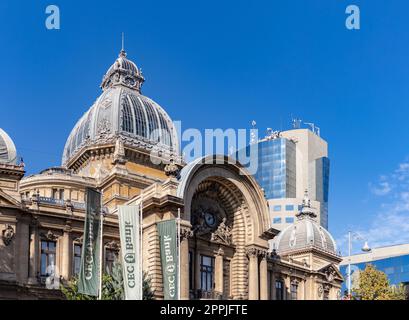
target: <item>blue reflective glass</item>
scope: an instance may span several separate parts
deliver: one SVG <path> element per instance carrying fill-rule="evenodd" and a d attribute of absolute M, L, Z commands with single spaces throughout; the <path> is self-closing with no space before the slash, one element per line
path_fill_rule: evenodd
<path fill-rule="evenodd" d="M 281 223 L 282 219 L 281 221 L 281 218 L 273 218 L 273 224 L 277 224 Z"/>
<path fill-rule="evenodd" d="M 403 256 L 394 257 L 368 262 L 373 265 L 379 270 L 387 274 L 389 281 L 391 285 L 399 285 L 400 283 L 404 283 L 409 282 L 409 255 L 405 255 Z M 346 287 L 346 283 L 348 275 L 348 265 L 344 265 L 340 267 L 340 270 L 343 275 L 345 280 L 343 284 L 343 291 L 347 289 Z M 361 270 L 365 269 L 367 263 L 361 263 L 353 265 L 353 268 L 357 267 Z"/>
<path fill-rule="evenodd" d="M 250 155 L 250 147 L 247 147 L 245 153 L 246 157 L 250 157 L 250 163 L 253 162 L 257 162 L 257 172 L 253 175 L 257 181 L 264 190 L 267 199 L 282 198 L 293 198 L 296 194 L 296 180 L 295 143 L 284 138 L 277 139 L 260 142 L 258 145 L 258 151 L 257 158 Z M 241 156 L 243 152 L 239 150 L 239 160 Z M 247 167 L 251 165 L 249 164 L 244 166 Z"/>

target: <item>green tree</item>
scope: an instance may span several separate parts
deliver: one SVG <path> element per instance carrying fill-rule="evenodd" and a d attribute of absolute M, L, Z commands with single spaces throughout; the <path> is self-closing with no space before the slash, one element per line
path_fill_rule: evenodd
<path fill-rule="evenodd" d="M 408 300 L 407 293 L 403 284 L 400 284 L 400 285 L 396 287 L 397 286 L 392 286 L 391 291 L 392 291 L 391 296 L 392 294 L 392 298 L 391 300 Z"/>
<path fill-rule="evenodd" d="M 124 295 L 122 269 L 121 264 L 117 261 L 115 261 L 111 272 L 107 271 L 103 276 L 102 283 L 102 300 L 124 300 Z M 61 291 L 65 296 L 67 300 L 95 300 L 98 298 L 91 296 L 86 295 L 78 293 L 78 278 L 74 277 L 64 286 L 61 286 Z M 151 286 L 151 280 L 144 271 L 143 276 L 143 300 L 154 300 L 154 292 Z"/>
<path fill-rule="evenodd" d="M 359 280 L 358 280 L 355 288 L 353 288 L 353 298 L 360 300 L 404 300 L 405 298 L 403 287 L 395 288 L 390 285 L 387 275 L 383 272 L 378 270 L 371 264 L 367 264 L 366 268 L 363 271 L 359 271 Z"/>

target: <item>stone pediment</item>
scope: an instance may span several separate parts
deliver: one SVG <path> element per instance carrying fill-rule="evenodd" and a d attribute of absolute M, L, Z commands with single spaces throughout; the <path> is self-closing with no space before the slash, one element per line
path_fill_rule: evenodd
<path fill-rule="evenodd" d="M 11 196 L 6 193 L 1 189 L 0 190 L 0 206 L 2 205 L 7 206 L 20 207 L 20 202 Z"/>
<path fill-rule="evenodd" d="M 331 282 L 335 279 L 343 279 L 343 277 L 341 273 L 337 267 L 333 264 L 330 264 L 324 267 L 319 270 L 318 271 L 326 276 L 326 280 L 330 282 Z"/>

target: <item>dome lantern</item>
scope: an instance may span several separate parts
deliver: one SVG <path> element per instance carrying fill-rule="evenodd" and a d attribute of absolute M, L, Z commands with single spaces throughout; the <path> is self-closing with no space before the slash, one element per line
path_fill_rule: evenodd
<path fill-rule="evenodd" d="M 115 62 L 111 66 L 105 74 L 101 83 L 101 87 L 104 91 L 112 87 L 120 85 L 124 86 L 137 91 L 141 94 L 141 86 L 145 80 L 140 69 L 136 65 L 136 64 L 127 58 L 126 51 L 122 48 Z"/>
<path fill-rule="evenodd" d="M 302 219 L 306 217 L 315 218 L 318 216 L 313 212 L 311 205 L 311 201 L 308 195 L 308 190 L 305 190 L 304 196 L 301 209 L 300 212 L 296 214 L 296 216 L 298 219 Z"/>

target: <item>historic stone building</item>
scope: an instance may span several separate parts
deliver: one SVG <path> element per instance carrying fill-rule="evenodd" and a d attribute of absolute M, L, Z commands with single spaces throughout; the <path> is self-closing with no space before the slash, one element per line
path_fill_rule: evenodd
<path fill-rule="evenodd" d="M 279 233 L 271 227 L 267 202 L 262 190 L 242 166 L 223 156 L 209 156 L 185 165 L 180 154 L 178 136 L 174 125 L 168 114 L 155 102 L 140 93 L 144 78 L 139 68 L 122 52 L 104 76 L 101 86 L 103 92 L 93 105 L 76 124 L 66 142 L 61 167 L 51 168 L 30 176 L 25 176 L 24 163 L 18 163 L 16 148 L 7 134 L 0 129 L 0 299 L 26 299 L 61 298 L 61 292 L 50 285 L 50 267 L 59 277 L 53 278 L 54 284 L 63 283 L 78 273 L 80 264 L 86 187 L 93 187 L 103 191 L 104 231 L 103 259 L 105 268 L 110 269 L 120 250 L 117 214 L 117 205 L 143 202 L 143 267 L 151 279 L 157 298 L 163 298 L 161 266 L 157 222 L 175 218 L 181 211 L 181 298 L 187 299 L 338 299 L 342 278 L 338 271 L 339 257 L 336 253 L 335 243 L 329 233 L 317 224 L 307 198 L 296 223 Z"/>

